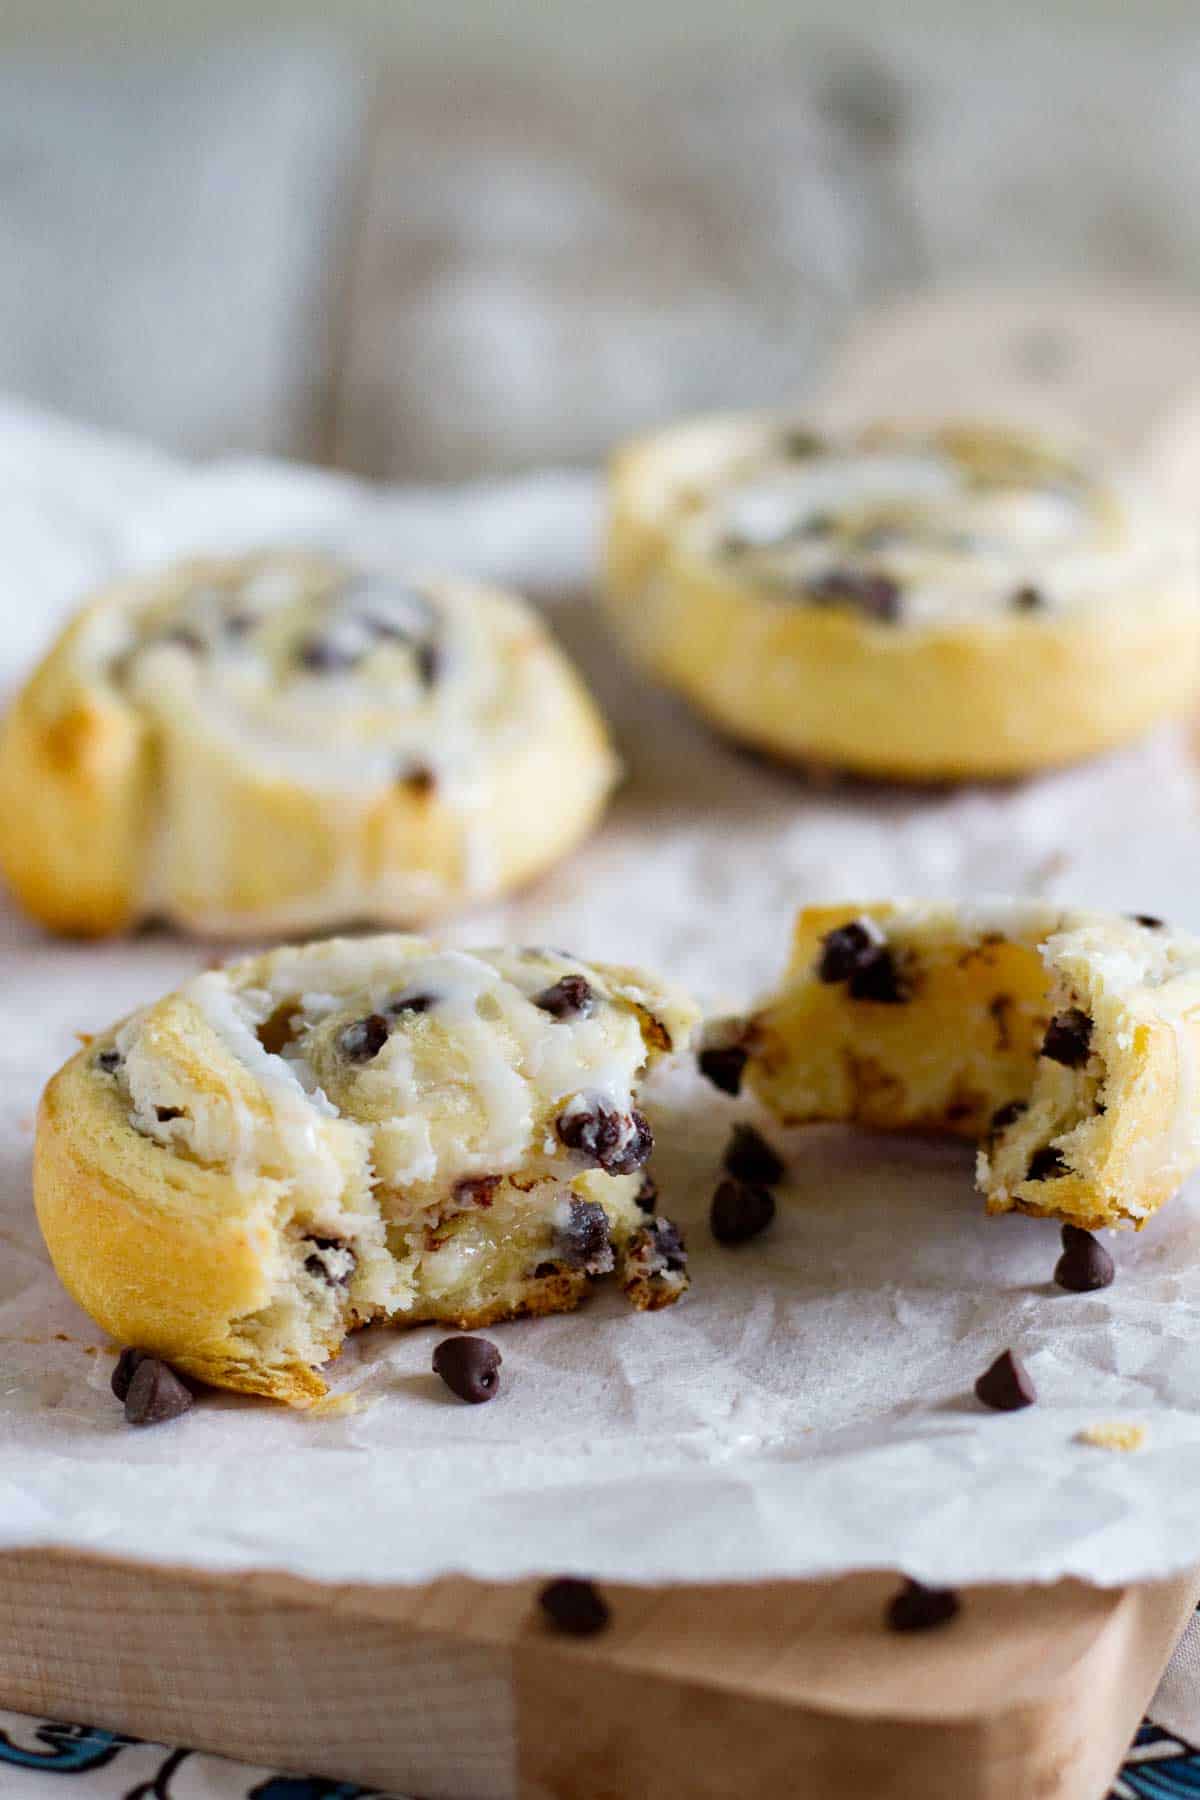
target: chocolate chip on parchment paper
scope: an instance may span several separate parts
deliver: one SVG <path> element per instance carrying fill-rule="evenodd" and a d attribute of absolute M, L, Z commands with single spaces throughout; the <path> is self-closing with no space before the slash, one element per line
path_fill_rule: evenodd
<path fill-rule="evenodd" d="M 751 1124 L 739 1121 L 733 1127 L 723 1158 L 723 1167 L 733 1176 L 742 1181 L 770 1185 L 779 1182 L 785 1174 L 785 1165 L 782 1159 L 761 1133 Z"/>
<path fill-rule="evenodd" d="M 179 1417 L 193 1406 L 195 1397 L 190 1387 L 168 1364 L 150 1355 L 143 1355 L 131 1370 L 124 1398 L 124 1417 L 133 1426 L 152 1426 Z"/>
<path fill-rule="evenodd" d="M 1072 1292 L 1091 1292 L 1107 1287 L 1115 1279 L 1115 1264 L 1110 1254 L 1093 1234 L 1082 1228 L 1066 1223 L 1062 1228 L 1063 1250 L 1054 1270 L 1054 1281 L 1059 1287 Z"/>
<path fill-rule="evenodd" d="M 991 1409 L 1002 1411 L 1017 1411 L 1034 1404 L 1037 1397 L 1033 1382 L 1020 1359 L 1013 1351 L 1005 1349 L 974 1383 L 974 1392 L 981 1403 Z"/>
<path fill-rule="evenodd" d="M 433 1372 L 438 1375 L 457 1397 L 470 1404 L 480 1404 L 494 1399 L 499 1391 L 502 1356 L 496 1344 L 485 1338 L 467 1334 L 444 1339 L 435 1349 L 432 1362 Z"/>
<path fill-rule="evenodd" d="M 720 1183 L 714 1194 L 710 1209 L 710 1227 L 717 1242 L 727 1246 L 741 1244 L 757 1236 L 769 1226 L 775 1215 L 775 1200 L 769 1189 L 763 1186 L 728 1178 Z"/>

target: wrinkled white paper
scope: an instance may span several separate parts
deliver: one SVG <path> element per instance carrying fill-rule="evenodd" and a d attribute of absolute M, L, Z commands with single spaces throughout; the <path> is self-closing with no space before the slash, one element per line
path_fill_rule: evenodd
<path fill-rule="evenodd" d="M 176 984 L 212 952 L 163 935 L 105 947 L 51 942 L 6 907 L 0 915 L 4 1011 L 0 1057 L 0 1545 L 57 1544 L 212 1568 L 272 1567 L 332 1580 L 416 1581 L 454 1570 L 496 1579 L 555 1570 L 642 1581 L 771 1578 L 888 1564 L 932 1581 L 1048 1579 L 1071 1573 L 1106 1583 L 1161 1575 L 1200 1560 L 1200 1204 L 1181 1195 L 1141 1234 L 1113 1238 L 1119 1280 L 1098 1295 L 1067 1295 L 1050 1283 L 1059 1237 L 1049 1223 L 982 1217 L 966 1148 L 818 1129 L 786 1139 L 791 1176 L 770 1234 L 734 1251 L 712 1246 L 703 1220 L 729 1122 L 748 1112 L 679 1068 L 656 1083 L 651 1100 L 664 1209 L 689 1228 L 694 1288 L 674 1310 L 638 1316 L 606 1290 L 575 1316 L 494 1328 L 504 1359 L 502 1396 L 483 1408 L 461 1406 L 429 1371 L 436 1331 L 364 1333 L 337 1366 L 335 1385 L 360 1397 L 354 1413 L 308 1417 L 235 1396 L 209 1396 L 184 1420 L 145 1433 L 127 1429 L 108 1388 L 113 1348 L 60 1291 L 38 1239 L 30 1201 L 31 1126 L 40 1085 L 86 1032 Z M 654 967 L 688 983 L 713 1010 L 744 1004 L 780 970 L 794 907 L 814 898 L 1011 891 L 1154 912 L 1200 928 L 1200 823 L 1196 783 L 1180 733 L 1023 787 L 905 796 L 864 788 L 823 793 L 727 748 L 625 666 L 580 590 L 592 559 L 598 495 L 590 477 L 561 475 L 455 493 L 385 494 L 314 472 L 246 462 L 195 469 L 12 409 L 0 410 L 0 676 L 11 683 L 87 583 L 190 547 L 303 540 L 343 545 L 395 566 L 443 564 L 519 580 L 541 592 L 613 719 L 629 773 L 606 826 L 588 847 L 511 905 L 458 923 L 448 935 L 464 943 L 526 938 Z M 1013 1416 L 985 1413 L 971 1397 L 974 1378 L 1007 1345 L 1024 1355 L 1040 1404 Z M 1113 1418 L 1147 1427 L 1145 1448 L 1122 1456 L 1077 1443 L 1080 1429 Z"/>

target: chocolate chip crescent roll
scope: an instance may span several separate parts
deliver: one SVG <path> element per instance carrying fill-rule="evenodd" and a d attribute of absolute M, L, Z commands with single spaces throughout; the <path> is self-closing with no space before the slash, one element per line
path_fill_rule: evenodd
<path fill-rule="evenodd" d="M 320 1370 L 354 1329 L 377 1319 L 401 1326 L 431 1320 L 469 1329 L 516 1316 L 573 1309 L 597 1279 L 612 1275 L 637 1309 L 667 1306 L 686 1289 L 685 1252 L 676 1229 L 657 1212 L 648 1169 L 653 1133 L 637 1102 L 637 1081 L 650 1064 L 685 1046 L 695 1017 L 691 1003 L 634 970 L 587 965 L 552 950 L 442 951 L 417 938 L 385 936 L 286 948 L 202 975 L 89 1044 L 49 1082 L 38 1117 L 34 1190 L 41 1229 L 64 1285 L 112 1336 L 209 1382 L 305 1405 L 326 1391 Z"/>
<path fill-rule="evenodd" d="M 1200 941 L 1147 916 L 1111 917 L 1014 899 L 962 904 L 901 902 L 804 909 L 797 918 L 790 965 L 777 991 L 745 1018 L 711 1025 L 700 1065 L 729 1084 L 732 1068 L 783 1122 L 844 1121 L 882 1129 L 945 1132 L 980 1140 L 977 1176 L 990 1213 L 1018 1210 L 1087 1227 L 1141 1225 L 1200 1164 Z"/>
<path fill-rule="evenodd" d="M 566 853 L 596 823 L 614 778 L 615 764 L 599 714 L 575 672 L 532 611 L 513 596 L 441 580 L 399 581 L 309 555 L 271 553 L 224 561 L 196 561 L 101 594 L 72 621 L 18 697 L 0 734 L 0 866 L 32 915 L 57 930 L 103 935 L 153 916 L 211 936 L 315 930 L 365 920 L 413 926 L 510 889 Z"/>
<path fill-rule="evenodd" d="M 889 779 L 938 780 L 1013 776 L 1117 745 L 1192 703 L 1200 653 L 1195 531 L 1168 518 L 1130 478 L 1108 472 L 1094 456 L 1000 427 L 954 424 L 910 430 L 879 426 L 834 441 L 783 420 L 751 415 L 686 423 L 630 446 L 614 461 L 607 580 L 609 612 L 630 653 L 726 732 L 771 754 Z"/>

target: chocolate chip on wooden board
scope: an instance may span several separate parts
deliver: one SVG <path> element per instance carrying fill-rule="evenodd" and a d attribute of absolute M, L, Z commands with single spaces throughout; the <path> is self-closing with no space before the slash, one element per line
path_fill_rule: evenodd
<path fill-rule="evenodd" d="M 886 1626 L 894 1632 L 909 1633 L 939 1628 L 951 1622 L 961 1610 L 961 1601 L 954 1589 L 931 1587 L 909 1579 L 900 1591 L 889 1601 L 885 1615 Z"/>
<path fill-rule="evenodd" d="M 592 1582 L 575 1578 L 562 1578 L 546 1584 L 538 1595 L 539 1605 L 546 1618 L 553 1627 L 566 1635 L 582 1637 L 595 1635 L 607 1627 L 611 1619 L 611 1609 Z"/>
<path fill-rule="evenodd" d="M 502 1360 L 499 1348 L 488 1339 L 476 1336 L 462 1335 L 445 1339 L 435 1349 L 432 1362 L 433 1370 L 457 1397 L 470 1404 L 480 1404 L 495 1399 L 500 1387 L 499 1372 Z"/>
<path fill-rule="evenodd" d="M 723 1165 L 729 1174 L 742 1181 L 761 1184 L 769 1186 L 780 1181 L 785 1173 L 785 1163 L 761 1133 L 751 1124 L 739 1121 L 733 1127 L 723 1158 Z"/>
<path fill-rule="evenodd" d="M 1054 1281 L 1059 1287 L 1072 1292 L 1091 1292 L 1107 1287 L 1115 1279 L 1115 1265 L 1112 1257 L 1096 1237 L 1086 1230 L 1066 1223 L 1062 1228 L 1063 1250 L 1054 1270 Z"/>
<path fill-rule="evenodd" d="M 982 1404 L 993 1410 L 1012 1411 L 1020 1410 L 1035 1403 L 1037 1396 L 1032 1380 L 1020 1359 L 1010 1350 L 1005 1349 L 973 1384 L 976 1396 Z"/>
<path fill-rule="evenodd" d="M 713 1237 L 721 1244 L 731 1246 L 746 1242 L 760 1234 L 769 1226 L 775 1215 L 775 1200 L 769 1189 L 763 1186 L 729 1178 L 721 1182 L 715 1191 L 710 1209 L 710 1225 Z"/>
<path fill-rule="evenodd" d="M 195 1397 L 190 1387 L 168 1364 L 147 1353 L 130 1349 L 122 1352 L 112 1378 L 113 1393 L 124 1402 L 125 1421 L 134 1426 L 149 1426 L 166 1422 L 180 1416 L 193 1406 Z"/>

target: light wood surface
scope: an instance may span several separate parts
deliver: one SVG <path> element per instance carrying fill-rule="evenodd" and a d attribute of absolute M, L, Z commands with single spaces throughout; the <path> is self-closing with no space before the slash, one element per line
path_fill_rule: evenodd
<path fill-rule="evenodd" d="M 0 1705 L 64 1717 L 440 1800 L 652 1800 L 786 1794 L 798 1800 L 1100 1800 L 1200 1590 L 1197 1576 L 1133 1590 L 1098 1591 L 1079 1584 L 969 1591 L 960 1617 L 941 1631 L 899 1637 L 882 1629 L 883 1608 L 896 1580 L 878 1572 L 820 1583 L 669 1590 L 610 1588 L 611 1630 L 589 1641 L 564 1640 L 542 1624 L 532 1582 L 499 1587 L 452 1579 L 414 1590 L 321 1586 L 263 1574 L 232 1578 L 144 1568 L 46 1551 L 0 1556 Z"/>

